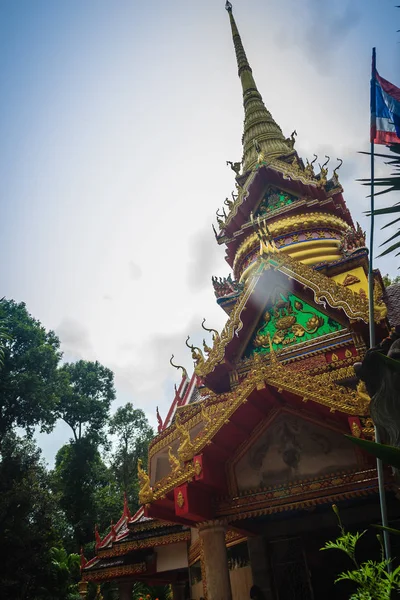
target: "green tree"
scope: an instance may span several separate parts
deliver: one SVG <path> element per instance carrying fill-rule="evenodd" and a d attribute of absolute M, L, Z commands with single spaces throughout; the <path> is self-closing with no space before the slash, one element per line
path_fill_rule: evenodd
<path fill-rule="evenodd" d="M 80 600 L 77 584 L 80 579 L 80 556 L 77 554 L 68 554 L 64 548 L 54 547 L 50 549 L 50 558 L 51 560 L 50 571 L 52 586 L 52 592 L 57 600 Z"/>
<path fill-rule="evenodd" d="M 0 368 L 3 366 L 5 350 L 5 342 L 11 340 L 11 338 L 7 329 L 4 324 L 5 319 L 3 317 L 0 321 Z M 0 301 L 1 304 L 4 300 L 4 298 L 3 297 Z"/>
<path fill-rule="evenodd" d="M 28 313 L 25 304 L 3 299 L 0 303 L 0 319 L 3 329 L 1 343 L 3 358 L 3 366 L 0 370 L 0 446 L 6 434 L 15 426 L 21 427 L 31 431 L 34 426 L 39 425 L 45 430 L 50 431 L 56 420 L 56 408 L 58 400 L 58 384 L 57 369 L 61 356 L 59 341 L 53 331 L 46 331 L 44 327 Z"/>
<path fill-rule="evenodd" d="M 400 283 L 400 276 L 391 277 L 387 274 L 382 277 L 385 287 L 389 287 L 391 285 L 395 284 Z"/>
<path fill-rule="evenodd" d="M 59 502 L 74 532 L 75 547 L 77 551 L 82 546 L 93 541 L 95 524 L 99 523 L 101 528 L 105 528 L 109 523 L 99 522 L 98 502 L 96 500 L 96 494 L 99 489 L 106 488 L 109 483 L 109 471 L 101 458 L 96 442 L 90 438 L 82 438 L 63 446 L 56 455 L 55 467 L 53 475 L 54 488 L 59 498 Z"/>
<path fill-rule="evenodd" d="M 80 360 L 75 363 L 66 363 L 59 369 L 60 379 L 60 400 L 58 408 L 58 415 L 72 430 L 75 442 L 77 442 L 85 437 L 100 439 L 108 419 L 111 403 L 115 398 L 115 392 L 113 380 L 114 376 L 112 371 L 99 363 Z"/>
<path fill-rule="evenodd" d="M 50 488 L 49 476 L 41 461 L 40 452 L 31 439 L 19 438 L 13 433 L 9 433 L 3 438 L 0 459 L 0 545 L 3 550 L 0 565 L 0 597 L 10 600 L 38 600 L 55 597 L 52 593 L 50 577 L 51 548 L 60 543 L 57 524 L 60 512 Z"/>
<path fill-rule="evenodd" d="M 127 493 L 129 502 L 132 509 L 138 508 L 138 487 L 137 468 L 138 458 L 142 459 L 143 462 L 147 460 L 148 446 L 151 440 L 155 436 L 153 430 L 149 424 L 143 410 L 134 408 L 132 403 L 127 403 L 124 407 L 119 407 L 115 413 L 111 418 L 109 428 L 110 434 L 116 437 L 116 443 L 112 458 L 112 464 L 116 479 L 124 491 Z"/>

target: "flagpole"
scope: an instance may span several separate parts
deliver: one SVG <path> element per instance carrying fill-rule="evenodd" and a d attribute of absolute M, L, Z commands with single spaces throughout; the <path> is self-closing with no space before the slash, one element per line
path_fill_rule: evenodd
<path fill-rule="evenodd" d="M 373 264 L 374 228 L 374 143 L 376 132 L 376 48 L 373 48 L 372 53 L 371 97 L 371 143 L 370 154 L 371 162 L 370 166 L 371 170 L 370 211 L 370 233 L 369 256 L 368 280 L 369 314 L 369 324 L 370 348 L 374 347 L 376 343 L 375 332 L 374 305 L 374 287 Z M 377 459 L 377 468 L 381 515 L 382 525 L 388 528 L 388 523 L 386 501 L 384 485 L 384 479 L 383 464 L 381 460 Z M 389 533 L 384 529 L 383 534 L 385 556 L 387 561 L 391 560 L 391 551 Z M 375 425 L 375 439 L 376 443 L 381 443 L 379 431 Z M 391 566 L 389 562 L 388 567 L 389 573 L 391 570 Z"/>

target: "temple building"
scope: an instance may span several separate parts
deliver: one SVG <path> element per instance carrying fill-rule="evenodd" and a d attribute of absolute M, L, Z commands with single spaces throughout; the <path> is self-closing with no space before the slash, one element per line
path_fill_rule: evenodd
<path fill-rule="evenodd" d="M 368 260 L 364 231 L 353 221 L 344 199 L 337 166 L 331 173 L 326 163 L 317 168 L 315 162 L 303 161 L 295 149 L 296 132 L 286 137 L 264 104 L 241 41 L 230 3 L 226 3 L 242 89 L 244 110 L 243 155 L 241 162 L 231 162 L 237 190 L 217 214 L 216 242 L 224 247 L 231 272 L 227 278 L 212 278 L 217 303 L 228 315 L 222 332 L 207 328 L 203 320 L 206 338 L 202 349 L 187 341 L 195 366 L 191 377 L 182 367 L 182 377 L 167 417 L 159 420 L 158 434 L 149 446 L 148 466 L 139 464 L 141 510 L 132 516 L 126 503 L 122 516 L 103 540 L 97 534 L 95 559 L 82 560 L 81 596 L 85 598 L 88 582 L 117 581 L 121 600 L 130 600 L 133 581 L 171 584 L 174 600 L 243 600 L 250 597 L 250 588 L 256 584 L 267 600 L 303 600 L 341 598 L 343 593 L 333 582 L 341 567 L 338 556 L 319 551 L 326 541 L 337 536 L 336 520 L 331 507 L 335 502 L 347 527 L 361 530 L 379 518 L 378 480 L 375 463 L 343 434 L 373 439 L 374 431 L 369 412 L 369 397 L 354 375 L 353 364 L 362 359 L 369 345 Z M 377 340 L 385 338 L 392 327 L 400 323 L 398 285 L 386 291 L 379 271 L 375 271 L 374 314 Z M 397 517 L 391 472 L 385 472 L 389 517 Z"/>

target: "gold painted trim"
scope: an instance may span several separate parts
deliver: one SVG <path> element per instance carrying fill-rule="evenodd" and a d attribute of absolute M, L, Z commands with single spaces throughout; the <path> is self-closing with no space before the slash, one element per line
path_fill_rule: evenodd
<path fill-rule="evenodd" d="M 368 300 L 347 287 L 342 286 L 334 280 L 289 256 L 281 253 L 275 253 L 271 256 L 259 257 L 254 264 L 254 276 L 246 281 L 243 293 L 239 296 L 226 324 L 220 335 L 215 341 L 207 358 L 198 362 L 195 367 L 195 372 L 199 377 L 204 377 L 211 373 L 217 365 L 223 361 L 225 353 L 225 347 L 242 328 L 241 313 L 264 271 L 272 268 L 295 280 L 313 292 L 315 302 L 323 306 L 327 304 L 333 309 L 341 309 L 350 320 L 360 320 L 369 323 L 369 313 Z M 385 316 L 386 307 L 380 298 L 379 291 L 375 293 L 375 321 L 380 322 Z"/>
<path fill-rule="evenodd" d="M 233 392 L 218 395 L 210 392 L 208 398 L 203 401 L 203 411 L 206 410 L 211 418 L 210 422 L 192 441 L 192 447 L 193 456 L 201 451 L 209 443 L 220 428 L 228 422 L 230 418 L 241 404 L 247 401 L 248 396 L 255 390 L 267 385 L 275 387 L 279 392 L 287 391 L 300 397 L 305 402 L 312 401 L 329 408 L 331 412 L 340 411 L 346 414 L 358 416 L 368 414 L 369 403 L 354 390 L 334 383 L 328 384 L 325 378 L 318 375 L 310 377 L 308 373 L 292 371 L 278 361 L 276 356 L 272 351 L 269 364 L 263 362 L 259 355 L 255 355 L 252 368 L 247 376 Z M 195 476 L 194 462 L 190 462 L 174 476 L 170 474 L 154 484 L 153 491 L 153 501 L 162 498 L 176 487 L 191 480 Z M 201 407 L 189 405 L 187 415 L 189 419 L 181 425 L 188 429 L 201 420 Z M 179 437 L 179 433 L 173 425 L 169 436 L 160 440 L 149 449 L 150 457 L 171 442 L 171 438 Z"/>
<path fill-rule="evenodd" d="M 146 573 L 147 569 L 146 562 L 136 563 L 138 564 L 120 566 L 118 567 L 113 567 L 91 572 L 87 572 L 83 571 L 82 576 L 82 581 L 98 581 L 122 577 L 129 575 L 134 575 L 139 574 Z"/>
<path fill-rule="evenodd" d="M 342 231 L 350 231 L 351 227 L 341 218 L 336 216 L 322 213 L 315 212 L 297 215 L 293 215 L 268 224 L 268 228 L 271 236 L 276 237 L 289 233 L 297 229 L 306 230 L 324 226 L 337 228 Z M 236 271 L 236 266 L 243 256 L 248 254 L 252 247 L 259 245 L 259 240 L 256 232 L 252 232 L 240 245 L 235 255 L 233 266 L 233 270 Z M 260 223 L 268 222 L 271 217 L 260 217 Z"/>
<path fill-rule="evenodd" d="M 190 531 L 185 531 L 183 532 L 163 535 L 140 540 L 134 540 L 115 544 L 112 548 L 99 549 L 98 556 L 103 558 L 123 555 L 134 550 L 152 548 L 156 546 L 160 546 L 177 543 L 190 540 Z"/>

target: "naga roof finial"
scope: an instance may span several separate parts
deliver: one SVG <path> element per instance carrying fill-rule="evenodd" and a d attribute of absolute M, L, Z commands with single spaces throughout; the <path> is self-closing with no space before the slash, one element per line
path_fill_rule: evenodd
<path fill-rule="evenodd" d="M 337 171 L 339 170 L 343 163 L 343 160 L 339 158 L 335 159 L 340 162 L 339 163 L 335 168 L 333 172 L 333 174 L 336 178 L 337 176 Z"/>
<path fill-rule="evenodd" d="M 172 354 L 170 361 L 171 366 L 172 366 L 178 370 L 182 370 L 182 378 L 187 378 L 188 376 L 186 369 L 182 366 L 174 364 L 172 361 L 174 359 L 174 355 Z"/>
<path fill-rule="evenodd" d="M 215 336 L 219 336 L 219 334 L 217 330 L 216 329 L 208 328 L 205 325 L 206 318 L 203 318 L 202 324 L 202 328 L 206 331 L 214 334 L 213 336 L 213 340 Z"/>
<path fill-rule="evenodd" d="M 230 0 L 227 0 L 225 4 L 225 8 L 228 12 L 232 12 L 232 4 L 228 1 Z"/>
<path fill-rule="evenodd" d="M 191 350 L 192 358 L 197 366 L 200 362 L 204 362 L 204 357 L 202 352 L 200 348 L 193 346 L 195 345 L 188 344 L 188 342 L 190 338 L 189 334 L 185 342 L 187 347 Z"/>

